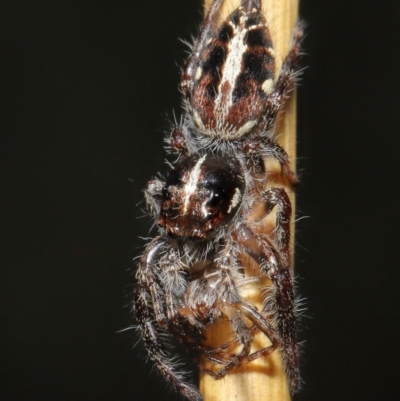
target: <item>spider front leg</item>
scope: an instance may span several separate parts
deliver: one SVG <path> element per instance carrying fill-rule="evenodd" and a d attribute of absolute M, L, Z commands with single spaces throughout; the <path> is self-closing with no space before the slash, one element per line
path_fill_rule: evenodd
<path fill-rule="evenodd" d="M 220 309 L 223 315 L 227 317 L 233 329 L 237 339 L 237 341 L 242 347 L 239 353 L 233 356 L 229 362 L 225 359 L 221 361 L 215 360 L 214 362 L 225 365 L 222 369 L 215 371 L 208 369 L 201 365 L 200 368 L 215 379 L 217 380 L 224 377 L 233 369 L 241 365 L 250 353 L 250 350 L 253 339 L 252 332 L 246 324 L 241 314 L 236 305 L 225 302 L 221 302 Z M 206 356 L 209 357 L 210 353 Z"/>
<path fill-rule="evenodd" d="M 232 369 L 241 365 L 244 359 L 249 355 L 253 338 L 251 331 L 246 324 L 237 306 L 242 301 L 238 291 L 237 274 L 237 267 L 234 262 L 236 258 L 232 246 L 226 246 L 221 256 L 217 261 L 218 271 L 215 273 L 216 277 L 209 277 L 213 281 L 211 285 L 218 289 L 216 308 L 225 316 L 227 317 L 233 329 L 237 339 L 242 348 L 238 354 L 232 358 L 232 360 L 217 372 L 207 372 L 217 379 L 223 378 Z"/>
<path fill-rule="evenodd" d="M 180 257 L 178 249 L 170 248 L 166 260 L 161 263 L 161 279 L 164 284 L 165 294 L 165 305 L 167 313 L 168 325 L 168 330 L 173 334 L 176 339 L 194 353 L 198 354 L 203 352 L 202 340 L 205 338 L 201 335 L 200 330 L 203 326 L 195 317 L 184 315 L 186 314 L 181 312 L 187 309 L 184 299 L 187 288 L 186 274 L 180 261 Z"/>
<path fill-rule="evenodd" d="M 266 273 L 273 283 L 273 293 L 274 309 L 277 319 L 277 328 L 283 347 L 283 360 L 290 387 L 293 393 L 299 389 L 300 383 L 298 353 L 296 338 L 295 298 L 292 278 L 290 270 L 286 260 L 267 238 L 257 235 L 247 226 L 243 224 L 238 228 L 236 234 L 239 245 L 258 263 L 262 271 Z M 267 312 L 267 305 L 265 305 L 263 312 Z"/>
<path fill-rule="evenodd" d="M 204 288 L 205 284 L 213 296 L 203 295 L 208 293 L 203 289 L 198 292 L 199 296 L 195 297 L 195 291 L 189 299 L 191 308 L 195 310 L 200 307 L 205 307 L 205 301 L 209 301 L 206 310 L 208 310 L 217 317 L 224 315 L 229 320 L 236 337 L 233 341 L 205 352 L 204 353 L 207 358 L 219 364 L 224 365 L 223 368 L 217 371 L 211 371 L 200 364 L 200 368 L 216 379 L 220 379 L 227 375 L 231 370 L 263 355 L 268 355 L 274 351 L 280 343 L 280 341 L 273 328 L 254 307 L 246 303 L 239 295 L 238 288 L 242 281 L 242 277 L 238 270 L 239 266 L 236 265 L 237 255 L 237 251 L 233 251 L 236 247 L 232 246 L 229 242 L 222 254 L 216 261 L 217 266 L 216 270 L 207 275 L 202 281 Z M 250 355 L 251 345 L 253 341 L 253 336 L 254 328 L 248 326 L 244 318 L 248 319 L 270 339 L 271 345 Z M 226 350 L 230 344 L 242 346 L 237 355 L 228 354 Z M 190 288 L 195 283 L 191 283 L 188 289 L 189 294 Z"/>
<path fill-rule="evenodd" d="M 134 292 L 134 300 L 133 309 L 144 344 L 149 357 L 154 363 L 158 370 L 172 386 L 179 390 L 183 396 L 192 401 L 201 401 L 202 397 L 196 387 L 186 382 L 183 374 L 176 371 L 173 361 L 169 360 L 166 351 L 166 345 L 164 341 L 165 335 L 163 328 L 166 325 L 163 305 L 165 302 L 165 295 L 162 288 L 157 284 L 158 280 L 157 266 L 165 253 L 165 249 L 169 240 L 163 237 L 158 237 L 150 243 L 141 259 L 136 276 L 137 282 Z"/>
<path fill-rule="evenodd" d="M 227 345 L 242 344 L 242 350 L 228 363 L 220 370 L 216 372 L 200 367 L 215 379 L 220 379 L 226 376 L 232 370 L 246 363 L 261 357 L 265 357 L 269 355 L 277 349 L 281 343 L 279 338 L 272 327 L 260 313 L 252 306 L 242 301 L 232 305 L 224 303 L 223 307 L 224 315 L 227 316 L 237 336 L 235 340 L 216 349 L 214 351 L 225 349 Z M 250 354 L 250 350 L 253 339 L 253 333 L 256 327 L 260 330 L 271 340 L 271 345 Z M 254 326 L 248 327 L 243 318 L 243 316 L 249 319 Z"/>

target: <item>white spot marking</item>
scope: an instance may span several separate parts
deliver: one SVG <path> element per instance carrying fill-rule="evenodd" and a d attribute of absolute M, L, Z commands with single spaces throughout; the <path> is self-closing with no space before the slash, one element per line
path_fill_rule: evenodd
<path fill-rule="evenodd" d="M 200 78 L 203 72 L 202 68 L 199 66 L 196 71 L 195 75 L 195 79 L 197 82 Z"/>
<path fill-rule="evenodd" d="M 205 155 L 201 158 L 200 158 L 194 167 L 190 174 L 188 181 L 185 186 L 184 192 L 185 194 L 185 198 L 183 208 L 183 214 L 187 213 L 187 209 L 190 199 L 190 198 L 195 191 L 196 191 L 200 173 L 201 171 L 201 166 L 205 159 L 207 155 Z"/>
<path fill-rule="evenodd" d="M 269 78 L 270 79 L 265 80 L 262 85 L 262 89 L 266 95 L 270 95 L 273 92 L 274 88 L 274 83 L 273 79 Z"/>
<path fill-rule="evenodd" d="M 240 188 L 235 188 L 235 193 L 232 199 L 231 203 L 227 212 L 230 213 L 232 209 L 234 209 L 239 203 L 241 199 L 241 193 L 239 189 Z"/>

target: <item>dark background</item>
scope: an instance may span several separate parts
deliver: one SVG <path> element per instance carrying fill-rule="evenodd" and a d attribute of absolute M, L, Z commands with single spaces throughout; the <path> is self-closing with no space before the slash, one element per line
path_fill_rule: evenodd
<path fill-rule="evenodd" d="M 115 333 L 133 324 L 129 307 L 135 266 L 131 259 L 140 254 L 143 243 L 137 236 L 148 236 L 149 220 L 141 217 L 142 189 L 151 176 L 166 169 L 162 145 L 163 131 L 168 130 L 166 115 L 179 110 L 178 69 L 185 57 L 185 46 L 177 40 L 195 34 L 201 16 L 200 0 L 140 1 L 1 1 L 0 5 L 0 77 L 1 259 L 0 400 L 177 400 L 145 360 L 143 348 L 133 331 Z M 311 216 L 298 222 L 296 271 L 299 276 L 299 291 L 307 300 L 307 317 L 302 320 L 304 390 L 294 399 L 298 401 L 377 400 L 400 400 L 399 326 L 398 203 L 399 136 L 398 123 L 399 93 L 399 4 L 394 1 L 329 1 L 303 0 L 300 14 L 309 23 L 302 66 L 307 66 L 299 92 L 298 165 L 301 181 L 298 191 L 298 217 Z"/>

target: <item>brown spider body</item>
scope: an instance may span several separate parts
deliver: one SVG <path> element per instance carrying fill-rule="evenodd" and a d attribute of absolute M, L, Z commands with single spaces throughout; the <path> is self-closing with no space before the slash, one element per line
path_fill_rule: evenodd
<path fill-rule="evenodd" d="M 189 400 L 201 401 L 201 395 L 195 387 L 187 382 L 168 355 L 165 340 L 165 333 L 171 334 L 196 356 L 202 356 L 222 366 L 219 371 L 209 371 L 199 362 L 200 368 L 219 380 L 236 367 L 280 349 L 292 392 L 297 391 L 300 384 L 296 338 L 295 299 L 289 253 L 291 208 L 290 200 L 283 188 L 261 189 L 268 178 L 263 168 L 263 160 L 271 157 L 280 163 L 283 176 L 294 184 L 296 176 L 290 169 L 287 153 L 274 140 L 272 132 L 277 114 L 294 81 L 295 67 L 302 31 L 301 24 L 296 27 L 292 47 L 283 63 L 279 76 L 275 78 L 275 58 L 269 31 L 258 0 L 242 0 L 241 5 L 222 24 L 218 22 L 222 0 L 214 0 L 182 75 L 182 88 L 185 104 L 185 112 L 182 124 L 174 128 L 168 141 L 172 151 L 180 156 L 164 182 L 156 179 L 149 182 L 145 195 L 147 205 L 161 232 L 147 247 L 140 261 L 134 295 L 134 311 L 149 357 L 163 376 Z M 272 285 L 261 312 L 240 295 L 240 289 L 246 282 L 240 254 L 248 254 L 258 265 L 260 278 L 269 277 Z M 222 317 L 229 319 L 234 335 L 232 344 L 241 344 L 241 350 L 235 354 L 228 352 L 228 344 L 213 348 L 206 345 L 202 329 Z M 260 234 L 258 221 L 275 211 L 275 229 L 271 235 Z M 257 329 L 271 340 L 270 346 L 251 353 L 253 334 Z M 249 218 L 257 208 L 258 220 Z"/>

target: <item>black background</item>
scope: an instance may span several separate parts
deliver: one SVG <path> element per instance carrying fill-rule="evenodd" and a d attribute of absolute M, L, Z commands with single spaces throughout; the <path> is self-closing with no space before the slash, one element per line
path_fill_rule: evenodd
<path fill-rule="evenodd" d="M 0 6 L 0 47 L 1 255 L 0 400 L 177 400 L 145 361 L 144 352 L 133 331 L 116 333 L 132 324 L 129 306 L 132 288 L 134 265 L 132 257 L 139 255 L 144 243 L 137 236 L 149 236 L 149 220 L 141 217 L 141 190 L 152 175 L 165 170 L 162 132 L 168 129 L 166 115 L 179 110 L 180 99 L 177 87 L 185 47 L 177 38 L 189 39 L 200 21 L 201 8 L 199 0 L 141 1 L 1 1 Z M 398 22 L 400 8 L 396 1 L 302 1 L 301 15 L 308 23 L 302 66 L 307 66 L 299 92 L 298 165 L 301 181 L 298 191 L 298 217 L 311 216 L 297 223 L 297 269 L 300 293 L 308 299 L 307 317 L 302 320 L 304 388 L 295 400 L 400 400 L 399 327 L 398 204 L 399 134 L 397 124 L 399 103 Z"/>

